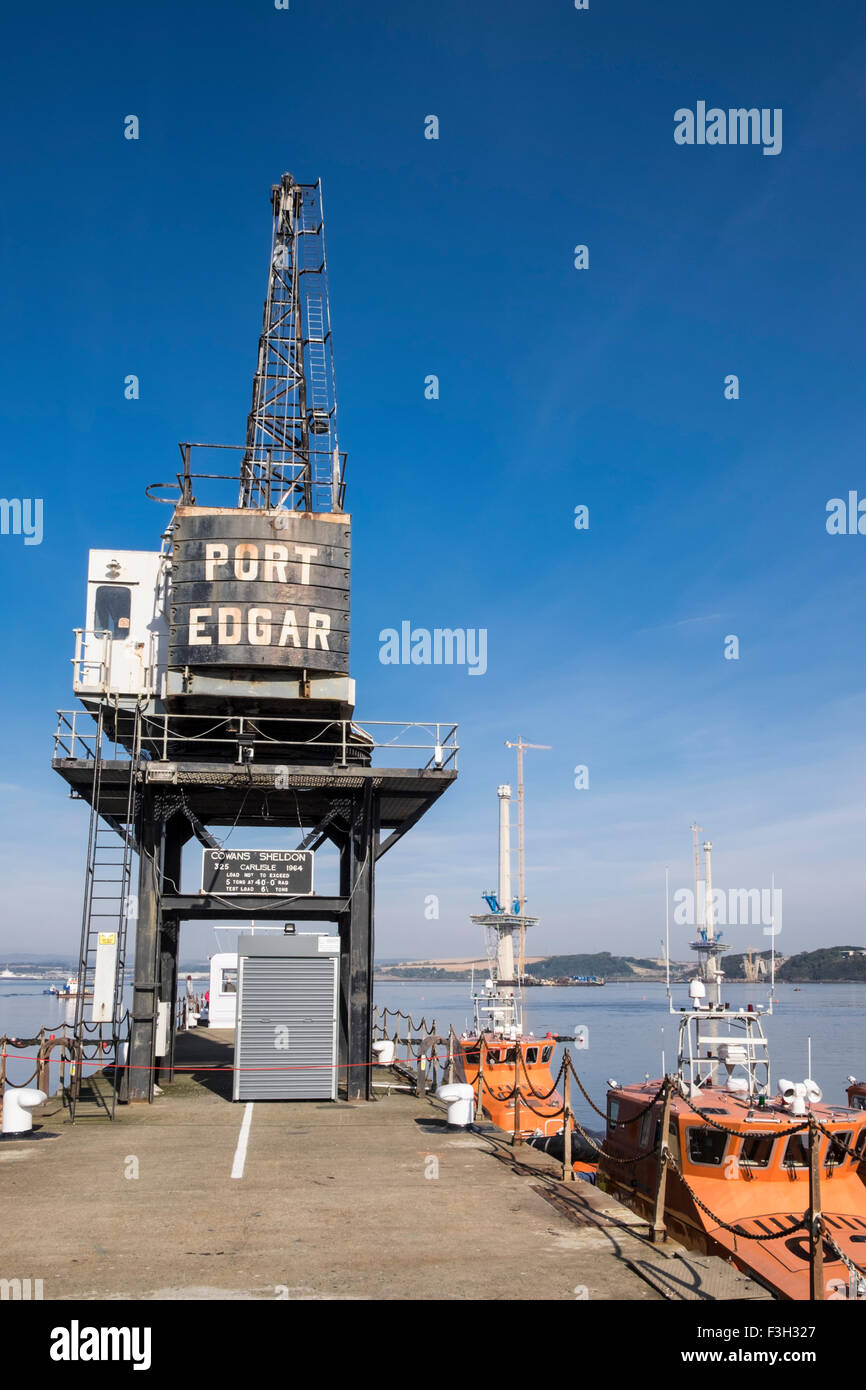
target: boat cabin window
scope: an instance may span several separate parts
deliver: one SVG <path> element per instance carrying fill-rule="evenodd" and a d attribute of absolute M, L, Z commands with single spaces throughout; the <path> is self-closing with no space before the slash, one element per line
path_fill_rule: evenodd
<path fill-rule="evenodd" d="M 808 1139 L 804 1134 L 800 1133 L 789 1136 L 782 1162 L 783 1166 L 788 1167 L 806 1168 L 809 1164 Z"/>
<path fill-rule="evenodd" d="M 857 1157 L 861 1159 L 864 1157 L 864 1146 L 866 1146 L 866 1126 L 860 1129 L 856 1142 L 854 1146 Z"/>
<path fill-rule="evenodd" d="M 620 1112 L 620 1100 L 613 1098 L 608 1098 L 608 1120 L 609 1124 L 614 1124 L 618 1121 Z"/>
<path fill-rule="evenodd" d="M 641 1118 L 641 1127 L 638 1134 L 638 1144 L 642 1151 L 652 1146 L 649 1142 L 649 1136 L 653 1135 L 652 1147 L 656 1148 L 659 1141 L 659 1131 L 662 1127 L 662 1122 L 654 1111 L 643 1111 Z M 655 1120 L 655 1130 L 653 1130 L 653 1120 Z"/>
<path fill-rule="evenodd" d="M 224 994 L 231 993 L 237 993 L 237 967 L 233 968 L 224 968 L 221 972 L 221 979 L 220 992 Z"/>
<path fill-rule="evenodd" d="M 473 1052 L 467 1052 L 465 1055 L 466 1063 L 471 1066 L 479 1066 L 480 1054 L 477 1050 Z"/>
<path fill-rule="evenodd" d="M 542 1051 L 541 1057 L 542 1063 L 549 1063 L 552 1055 L 553 1049 L 551 1046 L 545 1046 Z"/>
<path fill-rule="evenodd" d="M 516 1057 L 516 1048 L 509 1048 L 505 1054 L 505 1064 L 514 1064 Z"/>
<path fill-rule="evenodd" d="M 497 1065 L 500 1061 L 501 1055 L 497 1049 L 485 1050 L 485 1063 L 492 1065 Z"/>
<path fill-rule="evenodd" d="M 525 1058 L 527 1064 L 533 1064 L 538 1062 L 538 1047 L 530 1047 L 526 1049 Z"/>
<path fill-rule="evenodd" d="M 826 1156 L 823 1163 L 827 1166 L 841 1166 L 847 1158 L 847 1150 L 851 1144 L 853 1132 L 836 1132 L 829 1141 Z"/>
<path fill-rule="evenodd" d="M 755 1133 L 750 1135 L 744 1140 L 739 1158 L 740 1163 L 751 1166 L 762 1167 L 768 1167 L 770 1160 L 776 1135 Z"/>
<path fill-rule="evenodd" d="M 851 1109 L 866 1109 L 866 1094 L 855 1094 L 851 1098 L 850 1103 Z"/>
<path fill-rule="evenodd" d="M 108 636 L 113 640 L 127 639 L 130 634 L 131 588 L 121 585 L 98 585 L 95 596 L 94 627 L 96 636 Z"/>
<path fill-rule="evenodd" d="M 695 1164 L 718 1166 L 722 1164 L 728 1139 L 727 1134 L 719 1130 L 702 1127 L 690 1127 L 687 1132 L 687 1143 L 689 1160 Z"/>

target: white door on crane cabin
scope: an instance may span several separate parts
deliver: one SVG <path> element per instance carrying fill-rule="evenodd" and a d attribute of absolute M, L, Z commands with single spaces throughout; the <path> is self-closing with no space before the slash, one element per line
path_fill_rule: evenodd
<path fill-rule="evenodd" d="M 86 629 L 83 646 L 83 660 L 79 674 L 79 689 L 93 689 L 121 695 L 137 695 L 146 692 L 151 666 L 157 664 L 159 643 L 166 629 L 160 582 L 162 556 L 158 552 L 90 551 Z"/>

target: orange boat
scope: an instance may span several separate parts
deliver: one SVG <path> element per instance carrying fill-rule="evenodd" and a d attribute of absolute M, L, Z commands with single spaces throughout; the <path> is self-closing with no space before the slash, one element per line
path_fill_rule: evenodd
<path fill-rule="evenodd" d="M 722 1001 L 721 947 L 713 928 L 709 889 L 706 926 L 692 945 L 699 955 L 699 975 L 690 985 L 690 1007 L 680 1010 L 677 1075 L 667 1079 L 668 1128 L 662 1137 L 666 1100 L 662 1080 L 625 1086 L 612 1083 L 608 1092 L 605 1154 L 599 1161 L 597 1183 L 652 1222 L 656 1211 L 662 1141 L 669 1156 L 663 1188 L 663 1227 L 690 1248 L 725 1258 L 784 1300 L 810 1299 L 810 1131 L 816 1148 L 817 1208 L 823 1220 L 823 1297 L 862 1297 L 866 1287 L 858 1271 L 866 1265 L 866 1189 L 861 1178 L 866 1151 L 866 1109 L 852 1108 L 823 1104 L 820 1089 L 811 1079 L 798 1083 L 780 1079 L 776 1094 L 771 1094 L 770 1061 L 761 1018 L 772 1013 L 772 993 L 768 1008 L 732 1009 Z"/>
<path fill-rule="evenodd" d="M 523 1030 L 522 1015 L 522 946 L 527 928 L 537 925 L 538 919 L 524 914 L 520 899 L 512 899 L 510 877 L 510 786 L 499 786 L 499 893 L 484 893 L 489 912 L 473 916 L 471 921 L 483 929 L 490 973 L 480 991 L 473 988 L 474 1029 L 460 1037 L 456 1068 L 457 1079 L 471 1085 L 476 1093 L 476 1108 L 496 1126 L 523 1139 L 550 1139 L 563 1133 L 563 1097 L 556 1089 L 551 1069 L 557 1038 L 552 1034 L 539 1038 Z M 574 1147 L 578 1170 L 589 1170 L 579 1136 L 575 1132 Z"/>
<path fill-rule="evenodd" d="M 462 1069 L 460 1078 L 472 1086 L 478 1096 L 480 1071 L 482 1109 L 491 1122 L 510 1133 L 515 1132 L 515 1099 L 517 1106 L 517 1131 L 522 1138 L 555 1136 L 563 1131 L 563 1098 L 555 1088 L 550 1066 L 557 1041 L 551 1036 L 540 1039 L 530 1034 L 486 1031 L 479 1027 L 472 1036 L 466 1035 L 459 1040 Z M 514 1094 L 516 1069 L 519 1076 L 519 1094 Z"/>

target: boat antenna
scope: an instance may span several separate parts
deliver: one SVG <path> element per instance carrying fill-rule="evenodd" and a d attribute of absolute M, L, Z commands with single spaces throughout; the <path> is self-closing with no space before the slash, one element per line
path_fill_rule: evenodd
<path fill-rule="evenodd" d="M 673 1012 L 673 1003 L 671 995 L 670 974 L 670 873 L 669 866 L 665 866 L 665 955 L 666 977 L 666 992 L 671 1012 Z"/>

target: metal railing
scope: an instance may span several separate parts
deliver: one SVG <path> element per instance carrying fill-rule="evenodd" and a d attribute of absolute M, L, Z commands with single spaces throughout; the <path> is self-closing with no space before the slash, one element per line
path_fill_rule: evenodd
<path fill-rule="evenodd" d="M 95 760 L 98 752 L 105 758 L 113 760 L 128 760 L 139 755 L 140 750 L 134 749 L 133 745 L 126 747 L 112 734 L 104 731 L 101 737 L 95 714 L 82 709 L 70 711 L 58 711 L 58 722 L 53 736 L 54 744 L 54 758 L 84 761 Z M 134 721 L 134 710 L 129 710 L 130 721 Z M 112 709 L 117 713 L 117 702 L 112 701 Z"/>
<path fill-rule="evenodd" d="M 74 628 L 73 632 L 75 640 L 74 656 L 70 659 L 73 666 L 73 691 L 77 694 L 99 693 L 106 696 L 112 692 L 112 664 L 116 645 L 125 646 L 125 639 L 112 638 L 109 632 L 97 629 Z M 134 683 L 139 698 L 147 698 L 163 692 L 164 666 L 161 671 L 158 662 L 159 633 L 149 632 L 147 642 L 147 655 L 141 664 L 141 680 Z"/>
<path fill-rule="evenodd" d="M 394 1055 L 392 1060 L 380 1065 L 393 1068 L 409 1085 L 404 1089 L 411 1089 L 418 1098 L 424 1098 L 429 1090 L 435 1091 L 440 1075 L 449 1075 L 454 1062 L 450 1050 L 450 1038 L 439 1036 L 435 1020 L 427 1021 L 425 1017 L 418 1021 L 402 1011 L 373 1006 L 372 1040 L 393 1043 Z M 441 1050 L 443 1043 L 449 1046 L 448 1060 L 443 1071 L 443 1056 Z M 393 1035 L 390 1030 L 389 1018 L 393 1020 Z"/>
<path fill-rule="evenodd" d="M 117 1100 L 125 1101 L 128 1089 L 128 1069 L 125 1061 L 129 1038 L 130 1014 L 125 1011 L 117 1023 L 85 1023 L 80 1035 L 76 1036 L 75 1029 L 65 1022 L 53 1029 L 41 1028 L 36 1036 L 28 1038 L 6 1035 L 0 1036 L 0 1117 L 2 1113 L 3 1095 L 7 1088 L 18 1089 L 33 1086 L 51 1096 L 51 1066 L 59 1063 L 58 1094 L 73 1120 L 83 1081 L 91 1084 L 100 1107 L 113 1117 Z M 10 1062 L 33 1065 L 33 1070 L 24 1078 L 12 1079 L 8 1066 Z M 95 1088 L 94 1078 L 106 1075 L 106 1068 L 111 1072 L 107 1096 Z"/>
<path fill-rule="evenodd" d="M 311 434 L 308 457 L 302 458 L 294 446 L 268 445 L 261 441 L 242 445 L 218 444 L 196 441 L 184 441 L 179 444 L 183 466 L 173 482 L 151 483 L 145 490 L 149 499 L 175 506 L 202 505 L 196 491 L 196 483 L 204 484 L 209 504 L 236 507 L 238 492 L 252 465 L 255 469 L 258 506 L 275 510 L 326 512 L 343 510 L 345 502 L 347 454 L 335 449 L 329 432 L 318 436 L 314 428 Z M 241 455 L 237 470 L 206 471 L 192 469 L 193 449 Z M 334 412 L 310 411 L 330 424 Z M 175 491 L 178 495 L 159 495 Z"/>
<path fill-rule="evenodd" d="M 404 753 L 421 754 L 411 760 L 414 767 L 419 761 L 423 770 L 456 770 L 459 749 L 457 724 L 435 721 L 364 721 L 261 716 L 256 718 L 236 716 L 213 717 L 199 714 L 139 713 L 141 754 L 150 760 L 170 761 L 179 744 L 187 757 L 197 743 L 235 753 L 234 761 L 244 765 L 259 761 L 280 763 L 288 747 L 299 755 L 307 748 L 320 762 L 322 750 L 331 754 L 331 762 L 343 768 L 356 760 L 359 751 L 400 756 L 390 766 L 405 766 Z M 60 710 L 54 737 L 54 759 L 91 760 L 97 755 L 98 731 L 92 714 L 85 710 Z M 118 719 L 127 715 L 132 729 L 134 710 L 114 705 Z M 117 758 L 128 756 L 111 740 Z"/>

